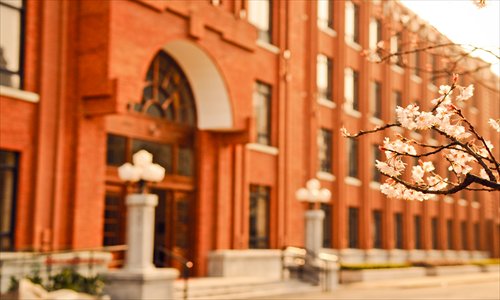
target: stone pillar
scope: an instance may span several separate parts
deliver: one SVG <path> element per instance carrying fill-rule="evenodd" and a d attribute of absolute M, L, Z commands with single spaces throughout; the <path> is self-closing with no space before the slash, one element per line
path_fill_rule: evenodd
<path fill-rule="evenodd" d="M 127 241 L 128 249 L 126 255 L 125 269 L 131 271 L 146 270 L 150 270 L 155 268 L 153 264 L 154 230 L 154 224 L 155 208 L 158 203 L 158 196 L 154 194 L 131 194 L 126 197 L 127 213 Z"/>
<path fill-rule="evenodd" d="M 317 255 L 322 247 L 323 241 L 323 230 L 324 210 L 307 210 L 305 214 L 306 219 L 305 242 L 305 246 L 307 250 L 311 250 Z"/>
<path fill-rule="evenodd" d="M 118 300 L 125 299 L 173 299 L 174 293 L 173 282 L 178 278 L 179 274 L 178 270 L 171 268 L 155 268 L 152 262 L 153 257 L 154 235 L 154 209 L 158 202 L 157 196 L 152 194 L 132 194 L 127 196 L 126 203 L 128 208 L 127 227 L 127 241 L 128 249 L 126 255 L 125 265 L 123 269 L 110 271 L 102 275 L 106 282 L 105 293 Z"/>

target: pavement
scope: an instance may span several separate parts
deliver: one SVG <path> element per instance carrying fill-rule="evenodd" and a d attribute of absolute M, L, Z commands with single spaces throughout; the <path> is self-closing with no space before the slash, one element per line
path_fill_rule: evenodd
<path fill-rule="evenodd" d="M 290 300 L 301 299 L 305 300 L 314 299 L 378 299 L 382 300 L 397 299 L 458 299 L 463 300 L 467 299 L 476 300 L 491 299 L 496 300 L 500 300 L 500 273 L 480 273 L 478 274 L 470 274 L 428 277 L 412 278 L 366 282 L 340 285 L 338 289 L 328 292 L 278 296 L 263 298 L 259 299 L 275 299 Z"/>

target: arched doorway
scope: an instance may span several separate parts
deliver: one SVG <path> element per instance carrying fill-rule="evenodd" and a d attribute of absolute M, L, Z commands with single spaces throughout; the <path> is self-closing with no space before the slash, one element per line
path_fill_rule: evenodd
<path fill-rule="evenodd" d="M 192 246 L 196 198 L 195 175 L 196 111 L 193 94 L 189 81 L 178 63 L 164 51 L 160 51 L 155 57 L 146 73 L 145 84 L 141 101 L 129 107 L 129 113 L 122 116 L 112 116 L 107 123 L 107 166 L 106 201 L 103 244 L 108 245 L 124 244 L 125 240 L 125 209 L 123 199 L 127 189 L 116 177 L 116 168 L 123 163 L 131 160 L 132 155 L 142 149 L 152 152 L 155 163 L 162 165 L 166 170 L 165 179 L 161 182 L 150 186 L 148 191 L 158 195 L 159 200 L 155 216 L 154 264 L 159 267 L 179 267 L 179 262 L 175 257 L 191 260 L 193 252 Z"/>

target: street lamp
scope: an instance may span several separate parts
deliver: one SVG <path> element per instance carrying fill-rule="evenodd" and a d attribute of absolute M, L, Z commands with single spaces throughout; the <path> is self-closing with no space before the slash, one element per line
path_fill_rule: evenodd
<path fill-rule="evenodd" d="M 155 268 L 152 262 L 154 241 L 154 210 L 158 203 L 158 196 L 154 194 L 148 194 L 146 190 L 146 182 L 161 182 L 165 176 L 165 169 L 160 165 L 153 163 L 153 155 L 145 150 L 141 150 L 133 155 L 133 164 L 126 163 L 118 168 L 118 174 L 120 179 L 124 181 L 133 183 L 138 182 L 139 186 L 139 193 L 130 194 L 126 196 L 127 212 L 127 242 L 128 248 L 126 258 L 125 269 L 137 271 L 154 269 Z"/>
<path fill-rule="evenodd" d="M 309 204 L 309 208 L 305 214 L 306 221 L 305 240 L 306 249 L 310 250 L 316 255 L 322 247 L 323 241 L 323 229 L 324 211 L 320 209 L 319 204 L 322 203 L 329 203 L 331 196 L 331 192 L 325 188 L 321 188 L 319 180 L 313 178 L 306 182 L 306 188 L 301 188 L 296 191 L 296 197 L 299 201 L 308 202 Z"/>

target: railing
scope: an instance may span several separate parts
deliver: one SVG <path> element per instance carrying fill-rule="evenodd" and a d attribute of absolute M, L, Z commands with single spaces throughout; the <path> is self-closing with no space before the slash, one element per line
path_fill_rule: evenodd
<path fill-rule="evenodd" d="M 97 275 L 95 271 L 97 266 L 101 266 L 103 270 L 107 269 L 109 261 L 102 257 L 96 255 L 103 252 L 110 253 L 122 252 L 127 250 L 127 245 L 119 245 L 115 246 L 110 246 L 79 249 L 70 249 L 50 251 L 24 252 L 2 252 L 0 259 L 0 292 L 5 292 L 6 289 L 4 281 L 6 275 L 17 279 L 36 274 L 43 279 L 47 279 L 51 277 L 54 270 L 61 270 L 69 267 L 74 269 L 89 276 L 93 276 Z M 87 266 L 85 271 L 85 265 Z"/>
<path fill-rule="evenodd" d="M 295 276 L 299 279 L 313 284 L 320 285 L 325 292 L 330 289 L 329 283 L 332 279 L 332 270 L 337 268 L 331 266 L 331 264 L 338 264 L 338 256 L 326 253 L 320 253 L 316 254 L 314 251 L 298 247 L 289 246 L 282 249 L 282 279 L 285 279 L 285 273 L 286 271 L 290 272 L 291 277 Z"/>
<path fill-rule="evenodd" d="M 188 299 L 188 282 L 190 275 L 190 271 L 194 265 L 193 262 L 169 250 L 164 247 L 158 247 L 158 251 L 182 264 L 182 268 L 181 277 L 182 278 L 184 282 L 183 293 L 183 299 L 186 300 Z"/>

